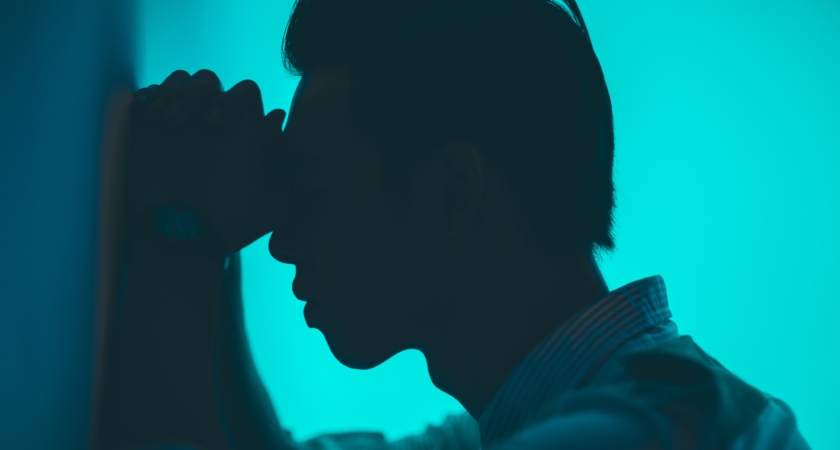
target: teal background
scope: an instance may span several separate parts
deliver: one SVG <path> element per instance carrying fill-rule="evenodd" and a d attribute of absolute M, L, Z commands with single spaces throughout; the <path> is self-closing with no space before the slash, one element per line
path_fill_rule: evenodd
<path fill-rule="evenodd" d="M 712 355 L 748 382 L 786 401 L 796 412 L 802 432 L 814 448 L 840 448 L 838 403 L 840 399 L 837 324 L 840 300 L 835 288 L 840 242 L 838 105 L 840 101 L 840 4 L 831 0 L 674 2 L 670 0 L 639 2 L 580 0 L 580 4 L 612 93 L 617 141 L 615 174 L 618 192 L 616 253 L 600 259 L 610 289 L 657 273 L 664 277 L 676 323 Z M 256 363 L 282 421 L 300 439 L 323 432 L 362 429 L 379 430 L 394 438 L 421 431 L 427 424 L 440 422 L 447 413 L 463 411 L 458 403 L 432 386 L 421 354 L 407 351 L 370 372 L 347 369 L 334 360 L 320 333 L 304 326 L 301 304 L 290 293 L 295 268 L 275 262 L 267 252 L 267 236 L 243 251 L 246 322 Z M 253 79 L 262 87 L 266 109 L 288 108 L 298 79 L 284 73 L 280 60 L 281 41 L 291 7 L 291 1 L 147 0 L 140 2 L 137 79 L 141 86 L 161 82 L 172 70 L 214 69 L 227 89 L 242 79 Z"/>

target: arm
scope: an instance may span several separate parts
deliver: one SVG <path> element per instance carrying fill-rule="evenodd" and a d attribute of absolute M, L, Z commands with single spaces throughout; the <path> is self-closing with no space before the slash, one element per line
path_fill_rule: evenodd
<path fill-rule="evenodd" d="M 218 380 L 219 392 L 223 405 L 223 421 L 229 431 L 233 448 L 252 449 L 273 449 L 282 450 L 299 448 L 289 432 L 282 428 L 267 393 L 254 365 L 247 337 L 244 320 L 241 283 L 241 260 L 239 252 L 230 256 L 222 285 L 222 298 L 216 347 L 216 375 Z"/>
<path fill-rule="evenodd" d="M 214 397 L 212 370 L 214 337 L 223 277 L 224 260 L 173 252 L 150 241 L 136 240 L 129 247 L 124 293 L 106 363 L 102 400 L 100 435 L 97 448 L 110 449 L 164 441 L 179 442 L 210 450 L 225 448 L 225 437 L 220 418 L 220 406 Z"/>
<path fill-rule="evenodd" d="M 132 233 L 127 255 L 123 299 L 106 345 L 95 448 L 119 448 L 163 441 L 186 444 L 208 449 L 228 448 L 233 441 L 250 441 L 234 435 L 242 429 L 229 426 L 243 412 L 237 401 L 248 388 L 219 389 L 225 384 L 243 382 L 247 369 L 230 368 L 237 362 L 235 345 L 226 341 L 236 335 L 224 320 L 225 256 L 178 252 L 147 238 L 145 232 Z M 274 121 L 264 120 L 259 90 L 253 82 L 243 82 L 223 94 L 218 78 L 210 71 L 199 71 L 193 76 L 177 70 L 162 84 L 137 91 L 132 104 L 128 174 L 128 214 L 132 229 L 143 230 L 144 212 L 160 204 L 177 203 L 197 211 L 217 237 L 226 254 L 235 256 L 238 250 L 271 230 L 266 213 L 282 203 L 282 194 L 272 198 L 266 193 L 261 158 L 260 124 L 279 130 L 284 113 L 273 114 Z M 222 109 L 223 116 L 207 114 Z M 213 369 L 226 367 L 224 374 Z"/>
<path fill-rule="evenodd" d="M 158 442 L 176 442 L 208 449 L 244 448 L 251 449 L 292 449 L 295 445 L 289 432 L 282 430 L 253 364 L 245 335 L 241 301 L 241 268 L 239 254 L 231 254 L 224 269 L 224 260 L 175 252 L 148 241 L 138 241 L 131 245 L 123 303 L 116 328 L 103 400 L 103 427 L 99 448 L 121 448 Z"/>

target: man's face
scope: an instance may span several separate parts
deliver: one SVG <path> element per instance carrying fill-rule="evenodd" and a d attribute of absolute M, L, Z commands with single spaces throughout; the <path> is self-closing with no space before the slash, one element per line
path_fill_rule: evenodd
<path fill-rule="evenodd" d="M 293 178 L 295 208 L 283 229 L 275 230 L 270 241 L 270 251 L 276 260 L 297 266 L 293 289 L 296 296 L 308 301 L 304 314 L 308 325 L 322 331 L 335 357 L 350 368 L 370 368 L 380 364 L 398 352 L 415 346 L 424 329 L 434 325 L 436 310 L 442 296 L 430 294 L 435 287 L 441 248 L 427 211 L 433 208 L 428 201 L 417 201 L 405 218 L 396 218 L 384 194 L 376 148 L 380 144 L 375 133 L 376 127 L 359 117 L 350 79 L 344 66 L 335 65 L 303 77 L 293 99 L 284 136 L 285 151 L 293 153 L 298 159 Z"/>

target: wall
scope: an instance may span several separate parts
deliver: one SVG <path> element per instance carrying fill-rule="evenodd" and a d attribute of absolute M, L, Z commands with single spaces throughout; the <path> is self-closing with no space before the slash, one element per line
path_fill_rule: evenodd
<path fill-rule="evenodd" d="M 24 2 L 0 2 L 0 123 L 0 321 L 0 449 L 81 449 L 88 448 L 96 349 L 95 267 L 100 149 L 103 114 L 109 91 L 120 84 L 133 84 L 132 26 L 127 16 L 127 3 L 119 0 L 32 0 Z"/>

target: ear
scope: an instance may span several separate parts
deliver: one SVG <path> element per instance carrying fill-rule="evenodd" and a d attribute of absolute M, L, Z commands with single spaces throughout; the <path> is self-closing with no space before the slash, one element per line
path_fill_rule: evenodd
<path fill-rule="evenodd" d="M 446 231 L 447 237 L 458 240 L 469 237 L 465 233 L 478 219 L 487 192 L 488 170 L 487 162 L 478 147 L 471 143 L 463 141 L 457 141 L 445 146 L 441 153 L 445 191 L 445 197 L 444 216 L 447 220 Z"/>

